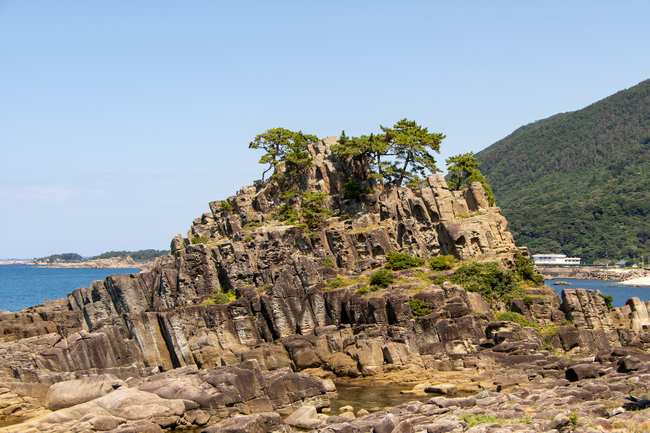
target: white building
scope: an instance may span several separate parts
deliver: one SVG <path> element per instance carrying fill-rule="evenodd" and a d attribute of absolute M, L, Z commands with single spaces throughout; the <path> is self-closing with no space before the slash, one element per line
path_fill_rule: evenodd
<path fill-rule="evenodd" d="M 533 256 L 536 265 L 579 265 L 581 261 L 581 258 L 570 258 L 565 255 L 555 254 L 538 254 Z"/>

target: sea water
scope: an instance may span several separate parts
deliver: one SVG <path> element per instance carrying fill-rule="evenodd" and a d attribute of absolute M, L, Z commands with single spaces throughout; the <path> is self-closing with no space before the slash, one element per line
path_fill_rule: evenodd
<path fill-rule="evenodd" d="M 48 268 L 26 265 L 0 265 L 0 310 L 7 310 L 13 312 L 32 306 L 37 305 L 47 300 L 53 300 L 65 297 L 74 290 L 80 287 L 89 287 L 94 280 L 102 280 L 109 275 L 125 273 L 138 273 L 140 269 L 98 269 L 64 268 Z"/>
<path fill-rule="evenodd" d="M 627 300 L 631 298 L 636 297 L 645 302 L 650 301 L 650 287 L 646 286 L 638 287 L 627 287 L 625 283 L 621 284 L 617 281 L 607 281 L 584 279 L 570 279 L 558 278 L 553 280 L 546 280 L 545 284 L 556 289 L 557 293 L 561 295 L 562 290 L 567 289 L 575 289 L 579 288 L 591 290 L 600 290 L 603 295 L 611 295 L 613 298 L 613 305 L 615 308 L 624 306 Z M 570 286 L 562 285 L 552 285 L 554 283 L 562 281 L 572 284 Z"/>

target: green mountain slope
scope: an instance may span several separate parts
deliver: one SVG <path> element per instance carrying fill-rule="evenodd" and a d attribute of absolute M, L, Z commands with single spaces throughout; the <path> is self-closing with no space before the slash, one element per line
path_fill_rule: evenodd
<path fill-rule="evenodd" d="M 527 245 L 533 253 L 561 253 L 590 260 L 604 259 L 607 252 L 610 259 L 624 260 L 643 255 L 650 259 L 650 79 L 633 87 L 617 93 L 576 112 L 564 113 L 521 127 L 508 136 L 475 155 L 483 163 L 481 169 L 493 191 L 518 245 Z"/>

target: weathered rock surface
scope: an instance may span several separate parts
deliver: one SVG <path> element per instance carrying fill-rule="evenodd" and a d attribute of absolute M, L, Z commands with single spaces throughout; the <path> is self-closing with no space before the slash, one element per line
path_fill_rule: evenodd
<path fill-rule="evenodd" d="M 366 291 L 369 275 L 384 264 L 389 251 L 399 251 L 426 258 L 448 253 L 460 258 L 495 261 L 511 267 L 516 249 L 498 208 L 489 206 L 479 182 L 462 191 L 450 191 L 441 175 L 431 176 L 420 190 L 377 184 L 367 178 L 363 164 L 341 161 L 328 147 L 336 140 L 331 137 L 310 147 L 315 164 L 306 174 L 282 182 L 275 179 L 242 188 L 234 197 L 210 203 L 210 211 L 195 220 L 185 239 L 179 234 L 171 242 L 172 255 L 160 257 L 150 269 L 139 274 L 115 275 L 74 291 L 66 298 L 12 313 L 0 313 L 0 421 L 14 422 L 37 417 L 24 427 L 37 429 L 78 428 L 82 431 L 177 428 L 218 424 L 220 431 L 240 431 L 244 424 L 251 431 L 287 431 L 288 426 L 269 413 L 289 415 L 301 407 L 312 407 L 317 411 L 328 405 L 323 381 L 295 372 L 303 370 L 323 378 L 371 379 L 375 383 L 429 384 L 435 392 L 447 391 L 445 399 L 432 401 L 421 414 L 413 405 L 396 412 L 381 418 L 396 431 L 455 431 L 467 427 L 457 418 L 431 419 L 433 415 L 455 414 L 455 405 L 482 406 L 451 398 L 454 386 L 458 392 L 500 391 L 505 394 L 523 388 L 558 389 L 554 398 L 582 402 L 584 380 L 594 381 L 594 390 L 606 385 L 600 379 L 619 380 L 614 374 L 643 375 L 645 359 L 637 352 L 624 351 L 650 346 L 650 315 L 647 304 L 632 298 L 625 307 L 609 312 L 600 292 L 580 289 L 564 290 L 562 300 L 552 288 L 529 288 L 523 298 L 491 306 L 477 294 L 446 282 L 439 285 L 414 269 L 396 272 L 399 279 L 385 291 Z M 328 193 L 327 208 L 335 215 L 312 229 L 278 222 L 279 194 L 288 188 Z M 329 422 L 311 409 L 300 409 L 310 413 L 301 418 L 300 426 L 328 431 L 369 431 L 360 422 L 375 422 L 376 414 Z M 135 418 L 106 407 L 116 399 L 142 401 L 143 409 L 151 418 Z M 515 311 L 542 328 L 538 330 L 495 319 L 497 311 Z M 616 358 L 617 365 L 600 368 L 549 354 L 549 350 L 571 357 L 599 353 L 601 367 Z M 235 291 L 239 299 L 224 305 L 205 305 L 214 294 Z M 429 304 L 431 313 L 417 318 L 408 304 L 411 298 Z M 346 198 L 344 185 L 351 179 L 371 193 Z M 505 418 L 513 418 L 512 408 L 485 405 Z M 349 285 L 334 289 L 328 283 L 339 275 Z M 78 395 L 67 392 L 66 383 L 80 388 Z M 500 397 L 488 396 L 486 401 L 501 405 Z M 571 388 L 571 397 L 558 391 Z M 241 423 L 226 419 L 238 415 Z"/>
<path fill-rule="evenodd" d="M 301 373 L 294 373 L 288 369 L 277 370 L 273 372 L 263 372 L 254 359 L 237 365 L 197 371 L 196 367 L 186 367 L 147 377 L 123 381 L 108 375 L 91 377 L 61 382 L 50 387 L 46 399 L 47 408 L 54 411 L 43 416 L 0 430 L 13 432 L 46 431 L 99 431 L 131 428 L 140 432 L 140 423 L 147 423 L 146 428 L 155 431 L 170 428 L 182 429 L 216 423 L 234 416 L 260 414 L 251 425 L 270 426 L 285 426 L 279 414 L 289 415 L 298 410 L 315 412 L 330 405 L 323 380 Z"/>
<path fill-rule="evenodd" d="M 333 417 L 335 428 L 329 425 L 312 430 L 312 433 L 336 431 L 390 433 L 406 431 L 413 432 L 498 432 L 502 433 L 523 431 L 528 432 L 556 431 L 597 432 L 645 432 L 650 426 L 650 402 L 648 395 L 650 388 L 650 355 L 631 349 L 618 348 L 599 352 L 595 359 L 572 360 L 537 351 L 527 354 L 508 354 L 517 363 L 498 371 L 492 370 L 481 373 L 487 389 L 468 397 L 433 397 L 424 403 L 416 401 L 342 422 L 339 417 Z M 571 382 L 558 379 L 582 367 L 597 372 L 596 377 L 590 374 Z M 620 366 L 633 355 L 639 356 L 638 370 L 621 371 Z"/>

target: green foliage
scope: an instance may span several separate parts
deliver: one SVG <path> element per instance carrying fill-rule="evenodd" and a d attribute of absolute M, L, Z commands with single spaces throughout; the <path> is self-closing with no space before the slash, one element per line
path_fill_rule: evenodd
<path fill-rule="evenodd" d="M 431 304 L 425 302 L 419 299 L 409 298 L 409 303 L 413 316 L 418 317 L 426 316 L 432 312 L 432 308 Z"/>
<path fill-rule="evenodd" d="M 534 302 L 531 296 L 526 295 L 523 299 L 525 305 L 529 307 L 533 305 Z"/>
<path fill-rule="evenodd" d="M 571 413 L 571 414 L 567 416 L 571 421 L 574 429 L 577 427 L 578 421 L 579 420 L 578 415 L 577 413 Z"/>
<path fill-rule="evenodd" d="M 53 263 L 54 262 L 61 262 L 65 263 L 81 261 L 84 260 L 82 256 L 76 253 L 66 253 L 62 254 L 52 255 L 39 259 L 36 259 L 36 261 L 41 262 Z"/>
<path fill-rule="evenodd" d="M 234 208 L 229 202 L 224 200 L 224 201 L 221 202 L 221 208 L 227 211 L 233 211 L 234 209 Z"/>
<path fill-rule="evenodd" d="M 524 126 L 476 155 L 482 164 L 481 170 L 499 198 L 499 204 L 517 244 L 528 246 L 532 253 L 557 253 L 589 260 L 604 259 L 607 254 L 616 261 L 650 256 L 650 173 L 650 89 L 650 79 L 598 102 L 578 111 L 560 114 Z"/>
<path fill-rule="evenodd" d="M 440 274 L 436 276 L 432 281 L 434 284 L 441 285 L 446 281 L 447 281 L 447 277 L 443 274 Z"/>
<path fill-rule="evenodd" d="M 495 262 L 489 262 L 487 263 L 471 263 L 458 268 L 451 279 L 452 283 L 460 285 L 469 291 L 479 293 L 488 301 L 506 298 L 521 290 L 521 279 L 515 271 L 503 269 Z"/>
<path fill-rule="evenodd" d="M 395 182 L 399 185 L 430 173 L 439 172 L 435 160 L 429 151 L 440 152 L 440 142 L 445 138 L 444 134 L 436 133 L 429 133 L 427 128 L 420 127 L 416 122 L 404 119 L 399 121 L 391 128 L 380 126 L 384 134 L 354 137 L 347 137 L 343 131 L 337 145 L 332 146 L 332 150 L 343 156 L 348 156 L 354 158 L 364 158 L 370 163 L 371 175 L 381 181 Z"/>
<path fill-rule="evenodd" d="M 323 267 L 332 268 L 333 268 L 336 266 L 334 260 L 330 257 L 325 257 L 325 259 L 323 261 Z"/>
<path fill-rule="evenodd" d="M 532 260 L 528 260 L 519 253 L 514 254 L 514 260 L 516 268 L 516 272 L 521 279 L 526 283 L 531 285 L 538 286 L 543 285 L 544 281 L 544 277 L 540 273 L 535 272 L 533 262 Z"/>
<path fill-rule="evenodd" d="M 613 296 L 611 295 L 603 295 L 604 300 L 609 311 L 614 309 L 613 302 Z"/>
<path fill-rule="evenodd" d="M 473 151 L 465 154 L 460 154 L 446 159 L 446 165 L 447 163 L 449 173 L 447 182 L 450 190 L 460 190 L 462 186 L 468 187 L 467 178 L 481 165 L 473 155 Z"/>
<path fill-rule="evenodd" d="M 458 415 L 458 419 L 468 424 L 468 427 L 472 427 L 478 425 L 487 423 L 492 424 L 496 423 L 502 425 L 507 421 L 501 418 L 497 418 L 491 415 L 485 414 L 465 414 L 467 413 Z"/>
<path fill-rule="evenodd" d="M 309 227 L 316 227 L 322 224 L 325 219 L 331 216 L 332 212 L 323 206 L 328 199 L 328 195 L 325 193 L 305 193 L 303 201 L 300 208 L 302 216 Z"/>
<path fill-rule="evenodd" d="M 359 294 L 361 295 L 365 294 L 369 292 L 375 292 L 380 290 L 382 289 L 378 286 L 376 285 L 372 285 L 370 286 L 365 286 L 355 291 L 355 294 Z"/>
<path fill-rule="evenodd" d="M 209 242 L 209 238 L 207 236 L 203 235 L 204 236 L 195 236 L 191 239 L 191 243 L 194 244 L 201 244 Z"/>
<path fill-rule="evenodd" d="M 432 270 L 437 271 L 447 270 L 451 269 L 455 266 L 458 261 L 455 256 L 451 255 L 442 255 L 431 258 L 428 263 Z"/>
<path fill-rule="evenodd" d="M 343 199 L 354 199 L 358 198 L 362 194 L 373 194 L 374 190 L 370 188 L 362 188 L 355 182 L 353 178 L 349 178 L 344 186 L 344 190 Z"/>
<path fill-rule="evenodd" d="M 253 240 L 254 239 L 254 235 L 252 234 L 250 234 L 246 236 L 244 240 L 245 242 L 249 242 Z"/>
<path fill-rule="evenodd" d="M 169 254 L 171 252 L 168 250 L 162 250 L 148 249 L 146 250 L 141 250 L 133 252 L 125 251 L 112 251 L 101 254 L 98 256 L 92 257 L 92 259 L 107 259 L 117 257 L 130 257 L 136 261 L 150 261 L 158 257 Z"/>
<path fill-rule="evenodd" d="M 293 189 L 289 189 L 283 193 L 281 197 L 282 201 L 286 203 L 290 203 L 295 201 L 300 195 L 298 192 Z"/>
<path fill-rule="evenodd" d="M 516 323 L 524 327 L 531 327 L 537 330 L 540 330 L 540 327 L 536 323 L 526 320 L 522 314 L 514 312 L 504 312 L 502 313 L 497 313 L 497 320 L 502 321 L 508 321 Z"/>
<path fill-rule="evenodd" d="M 469 428 L 482 424 L 498 424 L 502 425 L 507 424 L 513 424 L 526 423 L 532 421 L 532 418 L 528 415 L 518 419 L 513 419 L 497 418 L 491 415 L 485 414 L 469 414 L 466 413 L 458 415 L 458 419 L 467 423 Z"/>
<path fill-rule="evenodd" d="M 259 164 L 269 164 L 269 168 L 263 172 L 262 181 L 267 172 L 281 164 L 286 164 L 287 169 L 286 174 L 290 175 L 294 175 L 300 172 L 305 168 L 313 164 L 312 159 L 307 149 L 307 145 L 318 140 L 316 136 L 304 134 L 300 131 L 296 132 L 291 131 L 284 128 L 272 128 L 256 136 L 253 141 L 249 144 L 249 148 L 256 149 L 261 149 L 267 152 L 261 158 Z"/>
<path fill-rule="evenodd" d="M 263 225 L 262 224 L 262 223 L 255 221 L 248 223 L 243 227 L 243 230 L 248 231 L 253 230 Z"/>
<path fill-rule="evenodd" d="M 290 177 L 302 174 L 308 167 L 313 166 L 312 158 L 308 150 L 308 144 L 318 141 L 317 137 L 313 135 L 306 135 L 300 131 L 294 134 L 293 140 L 290 144 L 286 153 L 286 175 Z"/>
<path fill-rule="evenodd" d="M 459 190 L 468 187 L 471 182 L 480 182 L 484 189 L 487 196 L 488 201 L 490 205 L 494 205 L 495 201 L 495 197 L 490 187 L 486 182 L 484 177 L 477 168 L 481 165 L 473 155 L 473 151 L 448 158 L 446 161 L 449 173 L 447 182 L 451 190 Z"/>
<path fill-rule="evenodd" d="M 385 139 L 384 135 L 378 135 L 370 134 L 369 136 L 363 135 L 359 137 L 347 137 L 343 130 L 337 144 L 330 147 L 333 151 L 344 157 L 348 157 L 368 160 L 371 170 L 371 176 L 383 182 L 383 175 L 382 168 L 384 164 L 382 157 L 390 156 L 394 155 L 390 146 Z"/>
<path fill-rule="evenodd" d="M 288 204 L 283 204 L 285 205 L 280 206 L 279 211 L 278 220 L 284 222 L 287 224 L 291 225 L 296 223 L 299 217 L 298 213 L 292 209 L 290 207 Z"/>
<path fill-rule="evenodd" d="M 491 188 L 487 183 L 485 179 L 484 175 L 477 170 L 474 170 L 471 175 L 467 178 L 467 182 L 471 183 L 472 182 L 480 182 L 486 194 L 489 205 L 494 206 L 496 200 L 495 196 Z"/>
<path fill-rule="evenodd" d="M 420 178 L 417 174 L 414 174 L 406 183 L 406 187 L 410 188 L 412 190 L 416 191 L 421 190 L 421 188 L 425 186 L 427 182 L 426 179 L 424 179 Z"/>
<path fill-rule="evenodd" d="M 205 302 L 204 305 L 227 304 L 232 301 L 237 299 L 236 293 L 232 290 L 228 290 L 227 292 L 221 293 L 214 293 L 212 297 L 209 301 Z"/>
<path fill-rule="evenodd" d="M 424 258 L 416 257 L 412 256 L 406 253 L 399 253 L 391 251 L 386 255 L 387 263 L 384 268 L 391 270 L 400 270 L 423 266 L 425 262 Z"/>
<path fill-rule="evenodd" d="M 391 128 L 380 126 L 385 135 L 385 140 L 396 155 L 396 161 L 391 168 L 392 177 L 401 185 L 406 178 L 407 181 L 419 175 L 425 177 L 427 173 L 435 173 L 441 171 L 437 168 L 435 160 L 428 150 L 440 153 L 440 144 L 445 135 L 440 133 L 429 133 L 427 127 L 423 128 L 413 121 L 402 119 Z"/>
<path fill-rule="evenodd" d="M 328 197 L 327 193 L 321 193 L 311 192 L 299 193 L 292 189 L 288 189 L 281 197 L 285 203 L 278 209 L 279 213 L 278 218 L 279 221 L 285 221 L 285 224 L 294 224 L 301 220 L 304 222 L 298 226 L 315 228 L 321 225 L 325 219 L 332 215 L 332 211 L 325 207 Z M 292 208 L 296 203 L 300 203 L 298 212 Z M 312 238 L 319 236 L 315 235 Z"/>
<path fill-rule="evenodd" d="M 330 288 L 339 288 L 347 286 L 350 284 L 350 281 L 346 278 L 340 275 L 339 275 L 327 283 Z"/>
<path fill-rule="evenodd" d="M 370 280 L 370 284 L 379 286 L 383 287 L 387 287 L 392 284 L 395 279 L 395 275 L 389 270 L 385 269 L 381 269 L 371 275 Z"/>

